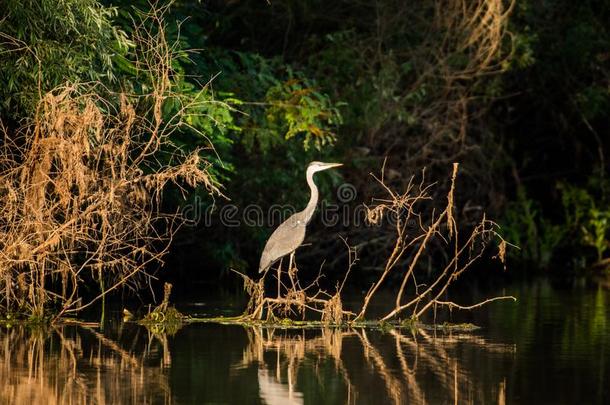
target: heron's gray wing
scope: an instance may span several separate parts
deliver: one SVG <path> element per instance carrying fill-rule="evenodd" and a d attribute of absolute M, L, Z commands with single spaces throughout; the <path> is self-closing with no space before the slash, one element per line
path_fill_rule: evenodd
<path fill-rule="evenodd" d="M 305 232 L 305 225 L 297 213 L 282 223 L 272 234 L 266 244 L 261 257 L 259 268 L 259 272 L 264 271 L 277 260 L 297 249 L 304 240 Z"/>

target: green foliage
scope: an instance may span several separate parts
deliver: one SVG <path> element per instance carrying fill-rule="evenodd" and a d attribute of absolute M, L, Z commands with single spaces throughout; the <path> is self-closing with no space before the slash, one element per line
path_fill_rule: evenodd
<path fill-rule="evenodd" d="M 166 33 L 178 54 L 172 69 L 175 96 L 164 101 L 164 112 L 168 117 L 187 104 L 186 99 L 195 100 L 188 105 L 185 118 L 187 126 L 172 134 L 171 143 L 186 150 L 199 148 L 207 160 L 214 163 L 212 173 L 225 187 L 223 193 L 236 205 L 242 209 L 250 204 L 268 205 L 289 203 L 298 206 L 306 200 L 303 171 L 309 161 L 321 158 L 335 141 L 337 128 L 341 123 L 340 105 L 332 100 L 305 72 L 279 57 L 266 57 L 254 52 L 246 52 L 210 43 L 208 30 L 213 28 L 213 17 L 206 12 L 195 11 L 193 2 L 177 2 L 165 11 Z M 229 233 L 216 222 L 213 227 L 196 230 L 197 238 L 186 236 L 202 245 L 197 248 L 211 263 L 243 269 L 245 265 L 242 259 L 257 251 L 270 230 L 258 227 L 242 227 Z M 126 32 L 130 32 L 134 3 L 130 2 L 120 7 L 120 17 L 118 21 Z M 123 59 L 129 63 L 122 73 L 129 76 L 128 83 L 141 84 L 143 80 L 132 67 L 136 61 L 131 52 Z M 215 203 L 200 193 L 191 193 L 189 203 L 198 205 L 202 212 Z M 147 3 L 140 1 L 135 5 L 145 11 Z M 178 198 L 171 198 L 170 203 L 178 204 Z"/>
<path fill-rule="evenodd" d="M 202 158 L 211 163 L 210 174 L 219 182 L 227 181 L 234 167 L 229 155 L 236 136 L 241 130 L 236 121 L 237 108 L 242 102 L 231 94 L 215 91 L 211 82 L 201 82 L 195 65 L 189 37 L 181 33 L 180 15 L 174 12 L 173 2 L 168 3 L 157 9 L 152 18 L 149 14 L 152 6 L 148 1 L 118 2 L 117 16 L 113 21 L 132 38 L 136 35 L 134 20 L 149 32 L 157 33 L 161 30 L 169 45 L 170 61 L 170 90 L 162 105 L 162 116 L 167 125 L 174 125 L 173 118 L 179 115 L 182 121 L 176 130 L 171 133 L 168 144 L 172 148 L 178 148 L 186 152 L 198 150 Z M 116 70 L 120 75 L 122 88 L 137 94 L 145 94 L 153 88 L 152 79 L 139 68 L 140 63 L 155 65 L 156 60 L 150 60 L 151 55 L 140 55 L 138 47 L 130 47 L 122 53 L 114 56 Z M 182 190 L 169 188 L 166 192 L 168 203 L 174 210 L 176 204 L 183 200 Z M 197 198 L 209 201 L 209 194 L 200 188 L 188 196 L 190 204 Z M 157 164 L 162 165 L 170 164 L 171 153 L 163 153 L 158 156 Z M 157 18 L 161 19 L 162 25 L 158 26 Z"/>
<path fill-rule="evenodd" d="M 503 233 L 507 240 L 519 246 L 519 251 L 512 251 L 512 255 L 517 255 L 522 259 L 543 267 L 548 267 L 556 254 L 562 249 L 568 249 L 576 257 L 588 257 L 593 256 L 589 262 L 600 263 L 605 259 L 604 255 L 610 248 L 610 207 L 602 197 L 591 191 L 603 189 L 599 181 L 593 179 L 587 188 L 579 187 L 565 183 L 559 183 L 557 187 L 560 192 L 563 209 L 562 215 L 553 221 L 543 211 L 540 203 L 528 198 L 524 187 L 518 190 L 517 199 L 509 204 L 501 221 Z M 595 255 L 587 254 L 590 249 L 594 249 Z"/>
<path fill-rule="evenodd" d="M 517 256 L 523 260 L 534 263 L 544 268 L 550 264 L 553 254 L 559 246 L 567 232 L 566 228 L 552 223 L 543 215 L 540 204 L 527 196 L 525 189 L 521 187 L 518 191 L 516 200 L 509 203 L 500 222 L 502 235 L 507 241 L 518 246 L 519 250 L 511 249 L 509 255 Z"/>
<path fill-rule="evenodd" d="M 329 92 L 344 101 L 346 106 L 343 110 L 346 127 L 358 134 L 366 133 L 390 126 L 397 125 L 405 129 L 419 124 L 417 111 L 423 108 L 430 99 L 430 82 L 423 80 L 413 86 L 418 80 L 418 73 L 415 68 L 416 63 L 409 49 L 413 44 L 406 41 L 402 42 L 396 39 L 412 36 L 407 26 L 390 38 L 375 38 L 375 33 L 369 32 L 359 33 L 352 28 L 340 27 L 338 31 L 326 35 L 315 43 L 310 45 L 318 48 L 315 54 L 311 55 L 308 60 L 309 68 Z M 373 40 L 378 41 L 386 40 L 389 51 L 366 58 L 368 43 Z"/>
<path fill-rule="evenodd" d="M 507 71 L 513 69 L 524 69 L 530 67 L 536 62 L 535 54 L 533 47 L 537 42 L 538 39 L 536 34 L 531 33 L 530 29 L 526 29 L 522 32 L 514 34 L 513 40 L 514 52 L 513 57 L 507 60 L 503 63 L 502 68 Z"/>
<path fill-rule="evenodd" d="M 271 131 L 278 133 L 284 133 L 284 138 L 288 140 L 299 135 L 304 135 L 303 142 L 304 149 L 307 150 L 313 145 L 315 149 L 319 150 L 335 141 L 335 134 L 330 129 L 341 123 L 341 117 L 337 108 L 331 102 L 328 96 L 317 91 L 312 87 L 312 83 L 305 78 L 292 78 L 270 87 L 266 94 L 265 101 L 268 105 L 265 112 L 266 121 L 269 125 L 265 128 L 264 132 Z M 262 136 L 259 141 L 263 150 L 268 149 L 269 145 L 264 146 L 266 137 Z M 294 76 L 289 69 L 289 77 Z"/>
<path fill-rule="evenodd" d="M 231 99 L 238 112 L 235 116 L 240 135 L 237 139 L 248 153 L 260 152 L 264 154 L 281 148 L 283 144 L 296 140 L 301 142 L 303 151 L 315 150 L 319 151 L 334 143 L 336 136 L 334 131 L 341 122 L 341 117 L 338 104 L 333 103 L 328 95 L 320 91 L 315 81 L 308 78 L 303 72 L 295 70 L 277 58 L 266 59 L 257 54 L 215 49 L 206 53 L 203 63 L 198 65 L 198 74 L 204 77 L 215 77 L 211 84 L 222 94 Z"/>
<path fill-rule="evenodd" d="M 586 189 L 577 187 L 564 183 L 560 183 L 559 188 L 561 192 L 563 205 L 565 212 L 566 226 L 576 234 L 580 243 L 585 246 L 594 248 L 596 253 L 596 261 L 601 262 L 604 258 L 604 253 L 610 249 L 610 206 L 603 200 L 598 200 Z"/>
<path fill-rule="evenodd" d="M 0 115 L 17 119 L 32 113 L 40 95 L 67 81 L 103 81 L 107 83 L 113 82 L 116 77 L 113 65 L 113 56 L 129 47 L 130 43 L 124 32 L 112 25 L 111 20 L 116 14 L 116 8 L 104 7 L 96 0 L 3 0 L 0 4 Z"/>
<path fill-rule="evenodd" d="M 173 78 L 176 84 L 176 99 L 165 102 L 169 113 L 184 106 L 180 96 L 188 96 L 197 100 L 189 105 L 186 121 L 190 130 L 174 134 L 172 141 L 184 148 L 207 148 L 210 160 L 215 162 L 219 178 L 228 182 L 239 176 L 238 170 L 246 176 L 263 160 L 266 165 L 273 167 L 273 153 L 283 153 L 287 150 L 304 154 L 306 162 L 308 153 L 321 151 L 334 143 L 336 136 L 336 129 L 341 122 L 338 104 L 334 103 L 327 94 L 321 91 L 317 83 L 300 70 L 278 57 L 264 57 L 257 53 L 234 50 L 229 47 L 219 47 L 209 42 L 206 28 L 214 26 L 214 16 L 209 14 L 205 5 L 200 6 L 206 11 L 202 13 L 196 11 L 197 6 L 190 1 L 173 2 L 163 13 L 167 22 L 166 32 L 169 42 L 175 45 L 178 55 L 173 66 Z M 130 32 L 131 18 L 135 8 L 146 10 L 149 4 L 143 1 L 121 3 L 119 22 L 125 31 Z M 128 73 L 134 70 L 128 66 L 123 72 Z M 131 82 L 138 78 L 135 70 Z M 252 165 L 247 164 L 253 158 Z"/>
<path fill-rule="evenodd" d="M 608 196 L 604 191 L 608 186 L 590 179 L 607 177 L 608 171 L 604 156 L 609 145 L 603 135 L 606 131 L 610 108 L 610 94 L 607 83 L 609 69 L 607 53 L 610 36 L 607 22 L 610 15 L 609 2 L 554 0 L 542 2 L 526 0 L 517 2 L 510 21 L 510 28 L 513 33 L 514 55 L 501 79 L 505 94 L 515 94 L 499 105 L 499 122 L 511 122 L 507 125 L 501 124 L 501 131 L 507 134 L 507 149 L 520 177 L 531 179 L 512 198 L 503 222 L 511 235 L 522 247 L 521 257 L 539 263 L 542 257 L 533 246 L 544 244 L 542 234 L 551 233 L 551 256 L 570 255 L 576 263 L 601 261 L 608 250 Z M 570 183 L 562 177 L 570 172 Z M 536 201 L 527 198 L 535 195 Z"/>

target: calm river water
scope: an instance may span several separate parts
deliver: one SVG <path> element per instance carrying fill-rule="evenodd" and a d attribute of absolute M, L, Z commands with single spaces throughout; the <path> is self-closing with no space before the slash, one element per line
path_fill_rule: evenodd
<path fill-rule="evenodd" d="M 482 327 L 473 333 L 431 331 L 339 329 L 297 330 L 264 329 L 207 324 L 191 324 L 171 335 L 149 330 L 131 323 L 112 322 L 102 331 L 94 327 L 60 326 L 45 331 L 14 327 L 0 329 L 0 402 L 19 404 L 131 404 L 390 404 L 394 403 L 433 404 L 610 404 L 610 292 L 604 288 L 580 285 L 558 288 L 544 279 L 508 288 L 501 293 L 514 294 L 519 301 L 495 303 L 468 316 L 468 320 Z"/>

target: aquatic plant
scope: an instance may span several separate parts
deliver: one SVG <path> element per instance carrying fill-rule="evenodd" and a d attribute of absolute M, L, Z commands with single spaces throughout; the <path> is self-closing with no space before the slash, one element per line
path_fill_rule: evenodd
<path fill-rule="evenodd" d="M 157 335 L 167 334 L 170 335 L 174 335 L 183 325 L 187 318 L 187 317 L 177 310 L 174 306 L 170 305 L 170 298 L 172 287 L 171 283 L 164 283 L 164 294 L 162 302 L 155 308 L 147 313 L 138 323 L 147 327 L 152 332 Z"/>

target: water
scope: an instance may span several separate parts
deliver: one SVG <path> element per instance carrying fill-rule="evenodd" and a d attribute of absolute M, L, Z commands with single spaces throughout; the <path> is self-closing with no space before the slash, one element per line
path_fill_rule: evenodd
<path fill-rule="evenodd" d="M 473 333 L 423 331 L 413 334 L 406 330 L 282 330 L 208 324 L 195 324 L 184 327 L 171 336 L 160 331 L 153 332 L 131 323 L 113 322 L 102 332 L 93 327 L 61 326 L 42 331 L 16 327 L 0 330 L 0 402 L 20 404 L 78 404 L 82 403 L 197 404 L 389 404 L 393 403 L 468 404 L 539 404 L 610 403 L 610 293 L 603 288 L 580 285 L 558 288 L 543 280 L 509 288 L 502 292 L 517 295 L 518 303 L 495 303 L 466 317 L 483 328 Z"/>

